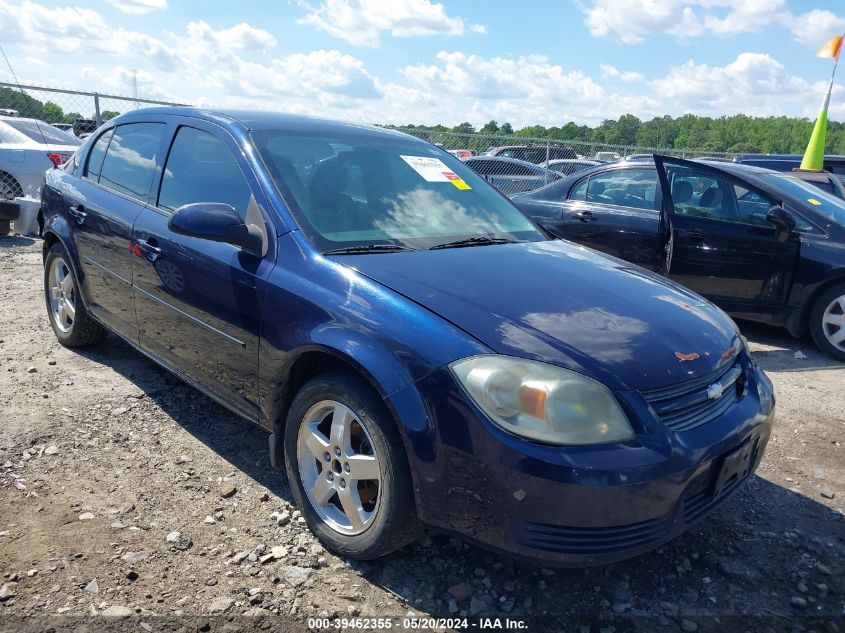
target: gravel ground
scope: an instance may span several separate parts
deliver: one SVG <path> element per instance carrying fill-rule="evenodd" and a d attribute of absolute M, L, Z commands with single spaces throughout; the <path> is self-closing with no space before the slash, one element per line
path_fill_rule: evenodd
<path fill-rule="evenodd" d="M 626 562 L 594 569 L 550 570 L 502 558 L 443 535 L 426 534 L 421 541 L 386 559 L 362 564 L 345 561 L 323 551 L 293 507 L 286 477 L 269 466 L 266 435 L 185 385 L 112 336 L 98 347 L 74 353 L 57 345 L 43 307 L 40 241 L 7 237 L 0 240 L 0 630 L 42 629 L 47 621 L 56 629 L 81 623 L 120 630 L 305 629 L 309 617 L 408 616 L 532 618 L 531 630 L 602 631 L 814 630 L 845 631 L 845 521 L 841 510 L 845 493 L 845 367 L 820 354 L 809 340 L 793 340 L 783 331 L 743 323 L 753 351 L 774 382 L 779 400 L 777 426 L 759 471 L 734 498 L 685 535 L 657 551 Z"/>

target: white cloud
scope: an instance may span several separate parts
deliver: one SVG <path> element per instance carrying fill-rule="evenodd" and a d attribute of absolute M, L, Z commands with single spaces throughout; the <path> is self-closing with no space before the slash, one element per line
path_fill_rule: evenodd
<path fill-rule="evenodd" d="M 624 82 L 632 82 L 641 81 L 645 78 L 642 74 L 632 71 L 623 71 L 611 65 L 605 64 L 600 64 L 600 69 L 602 77 L 606 79 L 613 78 L 617 78 Z"/>
<path fill-rule="evenodd" d="M 698 36 L 702 33 L 702 23 L 692 8 L 683 0 L 594 0 L 589 3 L 579 1 L 578 5 L 585 14 L 585 24 L 594 37 L 613 39 L 626 44 L 635 44 L 643 42 L 646 36 L 658 33 L 669 34 L 681 39 Z"/>
<path fill-rule="evenodd" d="M 435 35 L 463 35 L 466 30 L 481 34 L 486 33 L 486 27 L 479 24 L 467 24 L 463 18 L 447 15 L 442 4 L 426 0 L 323 0 L 319 5 L 313 5 L 303 0 L 299 3 L 309 11 L 299 22 L 316 28 L 355 45 L 378 47 L 381 34 L 388 33 L 395 37 L 409 37 Z"/>
<path fill-rule="evenodd" d="M 514 125 L 540 124 L 559 125 L 571 120 L 596 122 L 607 117 L 620 115 L 632 111 L 648 114 L 656 111 L 659 102 L 651 96 L 613 94 L 580 70 L 565 68 L 548 60 L 545 56 L 499 57 L 490 58 L 458 52 L 441 52 L 436 55 L 437 64 L 408 66 L 400 71 L 414 88 L 426 94 L 436 95 L 437 105 L 431 115 L 454 119 L 456 110 L 468 113 L 463 117 L 475 116 L 469 120 L 484 121 L 493 118 L 510 121 Z"/>
<path fill-rule="evenodd" d="M 829 11 L 816 9 L 808 12 L 789 21 L 789 27 L 795 40 L 810 48 L 820 48 L 828 39 L 845 31 L 845 18 L 840 17 Z"/>
<path fill-rule="evenodd" d="M 803 14 L 796 14 L 789 10 L 786 0 L 660 0 L 575 0 L 585 16 L 584 22 L 593 37 L 610 39 L 626 44 L 640 44 L 648 37 L 669 34 L 682 43 L 703 36 L 728 37 L 757 32 L 774 24 L 788 30 L 795 40 L 810 48 L 819 47 L 830 37 L 845 30 L 845 19 L 828 10 L 815 9 Z"/>
<path fill-rule="evenodd" d="M 124 13 L 129 14 L 146 14 L 167 9 L 168 5 L 167 0 L 108 0 L 109 3 Z"/>
<path fill-rule="evenodd" d="M 219 48 L 229 51 L 241 51 L 267 49 L 276 46 L 277 42 L 276 38 L 266 30 L 254 27 L 244 22 L 227 29 L 215 30 L 207 23 L 202 20 L 188 23 L 187 28 L 188 37 L 203 40 Z"/>
<path fill-rule="evenodd" d="M 742 53 L 731 63 L 723 67 L 689 61 L 682 65 L 672 68 L 666 76 L 649 82 L 654 92 L 664 98 L 664 107 L 669 110 L 706 115 L 714 115 L 744 113 L 759 116 L 779 115 L 789 111 L 801 111 L 814 87 L 800 77 L 790 75 L 782 64 L 767 54 L 757 53 Z"/>

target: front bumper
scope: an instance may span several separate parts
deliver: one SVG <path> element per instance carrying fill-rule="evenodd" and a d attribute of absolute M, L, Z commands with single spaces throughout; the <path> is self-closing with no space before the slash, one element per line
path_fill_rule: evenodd
<path fill-rule="evenodd" d="M 460 535 L 480 545 L 548 565 L 583 566 L 608 563 L 643 553 L 671 540 L 730 496 L 757 467 L 766 448 L 774 416 L 774 395 L 769 379 L 750 361 L 746 365 L 747 389 L 744 396 L 722 415 L 707 424 L 684 433 L 673 433 L 654 418 L 630 444 L 562 448 L 538 445 L 507 434 L 487 421 L 455 384 L 448 371 L 436 372 L 418 384 L 436 440 L 434 446 L 412 456 L 419 515 L 430 526 Z M 639 415 L 654 417 L 639 394 L 626 394 L 626 407 L 640 409 Z M 724 465 L 742 460 L 741 469 Z M 421 437 L 410 436 L 411 450 Z"/>

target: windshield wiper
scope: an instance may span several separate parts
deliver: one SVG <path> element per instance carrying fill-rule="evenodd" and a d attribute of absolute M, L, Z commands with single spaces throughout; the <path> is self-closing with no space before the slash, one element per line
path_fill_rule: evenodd
<path fill-rule="evenodd" d="M 493 238 L 485 236 L 479 236 L 443 243 L 430 247 L 430 250 L 450 248 L 455 248 L 479 246 L 491 245 L 498 244 L 513 243 L 513 240 L 502 238 Z"/>
<path fill-rule="evenodd" d="M 414 251 L 418 249 L 396 244 L 371 244 L 369 245 L 362 245 L 339 248 L 326 251 L 321 254 L 325 255 L 363 254 L 370 253 L 386 253 L 391 252 Z"/>

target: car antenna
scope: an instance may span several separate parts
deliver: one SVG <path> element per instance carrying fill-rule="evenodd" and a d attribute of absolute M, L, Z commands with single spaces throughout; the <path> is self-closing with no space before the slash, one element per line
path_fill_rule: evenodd
<path fill-rule="evenodd" d="M 0 47 L 0 51 L 10 71 L 15 83 L 22 95 L 27 96 L 21 85 L 11 64 L 1 44 Z M 44 145 L 49 152 L 50 148 L 43 130 L 40 125 L 40 121 L 34 117 L 34 121 L 41 137 Z"/>

